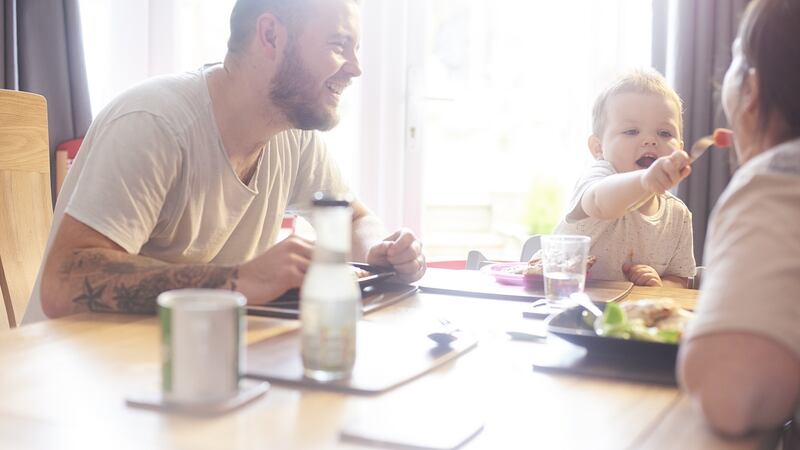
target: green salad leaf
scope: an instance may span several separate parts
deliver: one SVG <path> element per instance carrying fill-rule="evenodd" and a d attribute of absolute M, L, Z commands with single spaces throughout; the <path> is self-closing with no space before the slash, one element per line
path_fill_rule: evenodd
<path fill-rule="evenodd" d="M 660 330 L 655 327 L 647 327 L 642 319 L 628 319 L 624 309 L 619 304 L 613 303 L 608 303 L 604 311 L 601 323 L 596 332 L 603 336 L 625 339 L 633 339 L 645 341 L 677 344 L 681 334 L 679 330 L 670 330 L 672 329 Z"/>

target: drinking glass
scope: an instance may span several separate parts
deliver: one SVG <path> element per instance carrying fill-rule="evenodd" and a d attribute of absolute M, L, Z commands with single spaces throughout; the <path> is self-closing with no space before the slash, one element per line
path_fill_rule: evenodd
<path fill-rule="evenodd" d="M 547 235 L 542 237 L 542 259 L 545 297 L 549 304 L 568 307 L 571 302 L 568 298 L 574 293 L 583 292 L 585 286 L 587 259 L 591 240 L 588 236 L 572 235 Z"/>

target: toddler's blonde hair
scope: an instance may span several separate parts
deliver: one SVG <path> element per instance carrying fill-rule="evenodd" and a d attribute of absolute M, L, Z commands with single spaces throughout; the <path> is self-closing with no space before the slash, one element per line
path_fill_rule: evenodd
<path fill-rule="evenodd" d="M 682 120 L 683 108 L 683 102 L 676 92 L 669 86 L 665 78 L 659 73 L 652 69 L 635 69 L 624 74 L 618 78 L 597 97 L 592 112 L 592 133 L 599 138 L 602 137 L 606 123 L 606 106 L 609 99 L 615 95 L 626 93 L 638 93 L 659 95 L 674 102 L 678 110 L 678 131 L 683 137 L 683 124 Z"/>

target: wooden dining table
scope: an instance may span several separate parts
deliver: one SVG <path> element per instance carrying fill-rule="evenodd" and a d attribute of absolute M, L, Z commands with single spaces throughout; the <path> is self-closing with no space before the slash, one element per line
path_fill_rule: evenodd
<path fill-rule="evenodd" d="M 154 316 L 87 313 L 28 325 L 0 334 L 0 448 L 29 449 L 107 448 L 176 449 L 367 449 L 371 446 L 342 438 L 342 430 L 354 422 L 383 417 L 383 426 L 423 439 L 461 420 L 479 420 L 483 428 L 463 449 L 774 449 L 778 434 L 765 432 L 734 440 L 719 437 L 710 430 L 685 393 L 678 387 L 533 370 L 532 356 L 551 345 L 551 338 L 527 342 L 509 338 L 507 330 L 522 329 L 537 333 L 545 330 L 542 321 L 521 318 L 529 303 L 418 292 L 411 297 L 364 317 L 367 321 L 427 332 L 443 317 L 479 338 L 477 348 L 413 381 L 379 395 L 365 396 L 273 384 L 265 396 L 232 412 L 214 416 L 193 416 L 127 407 L 125 398 L 158 389 L 160 381 L 160 325 Z M 253 317 L 247 318 L 247 342 L 252 343 L 297 330 L 298 321 Z M 623 301 L 655 297 L 679 297 L 684 304 L 697 298 L 697 291 L 635 287 Z"/>

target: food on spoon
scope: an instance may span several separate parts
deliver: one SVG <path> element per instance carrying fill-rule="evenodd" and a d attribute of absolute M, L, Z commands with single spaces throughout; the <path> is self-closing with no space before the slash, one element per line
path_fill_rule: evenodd
<path fill-rule="evenodd" d="M 723 128 L 716 128 L 713 133 L 713 137 L 714 145 L 720 148 L 730 148 L 733 144 L 733 131 L 729 129 Z"/>
<path fill-rule="evenodd" d="M 607 304 L 601 322 L 596 330 L 600 335 L 618 338 L 677 344 L 689 320 L 693 317 L 692 313 L 682 308 L 671 299 L 650 299 L 627 302 L 622 304 L 612 303 Z"/>
<path fill-rule="evenodd" d="M 707 151 L 710 147 L 714 146 L 722 149 L 731 147 L 733 143 L 733 131 L 725 128 L 716 128 L 712 135 L 705 136 L 696 141 L 689 150 L 690 162 L 694 162 Z"/>

